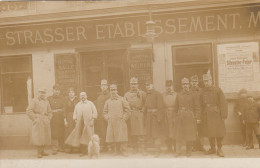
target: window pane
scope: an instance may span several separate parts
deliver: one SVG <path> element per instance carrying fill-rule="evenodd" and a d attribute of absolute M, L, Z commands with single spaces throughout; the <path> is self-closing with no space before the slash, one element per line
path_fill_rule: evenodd
<path fill-rule="evenodd" d="M 211 46 L 209 45 L 190 45 L 188 46 L 183 46 L 173 47 L 173 52 L 175 56 L 175 63 L 178 64 L 193 63 L 197 63 L 210 62 L 211 52 Z"/>
<path fill-rule="evenodd" d="M 25 112 L 26 109 L 28 105 L 27 83 L 28 76 L 31 74 L 26 73 L 24 74 L 12 74 L 2 75 L 3 86 L 3 105 L 6 112 L 8 108 L 12 108 L 12 110 L 10 111 L 17 112 Z"/>
<path fill-rule="evenodd" d="M 123 70 L 123 66 L 122 55 L 110 55 L 112 56 L 108 56 L 108 80 L 112 82 L 113 81 L 117 81 L 119 85 L 120 84 L 123 84 L 124 79 Z"/>
<path fill-rule="evenodd" d="M 87 56 L 85 60 L 86 72 L 86 82 L 87 86 L 91 86 L 100 85 L 101 78 L 102 74 L 102 67 L 103 63 L 102 56 L 94 55 L 92 56 Z"/>
<path fill-rule="evenodd" d="M 26 71 L 29 72 L 30 70 L 30 62 L 28 58 L 29 57 L 23 57 L 21 58 L 14 58 L 6 60 L 4 60 L 4 62 L 2 66 L 2 73 L 13 72 L 22 72 Z"/>

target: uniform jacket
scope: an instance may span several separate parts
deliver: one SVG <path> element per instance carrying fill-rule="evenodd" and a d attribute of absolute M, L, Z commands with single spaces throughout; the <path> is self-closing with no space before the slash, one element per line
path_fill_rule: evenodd
<path fill-rule="evenodd" d="M 105 120 L 108 122 L 106 137 L 106 142 L 124 142 L 128 141 L 128 136 L 126 120 L 130 117 L 129 109 L 130 111 L 129 103 L 122 97 L 117 95 L 117 96 L 110 97 L 105 103 L 103 112 Z"/>
<path fill-rule="evenodd" d="M 124 97 L 128 102 L 130 106 L 131 117 L 130 118 L 131 131 L 131 135 L 143 135 L 145 134 L 144 119 L 144 110 L 145 94 L 142 90 L 132 91 L 131 90 L 127 92 Z"/>
<path fill-rule="evenodd" d="M 29 105 L 26 111 L 26 112 L 28 116 L 32 121 L 34 123 L 32 123 L 31 142 L 34 143 L 32 144 L 37 146 L 50 145 L 51 143 L 51 135 L 50 122 L 52 115 L 52 113 L 49 102 L 45 99 L 34 98 Z"/>
<path fill-rule="evenodd" d="M 207 137 L 223 137 L 225 134 L 225 126 L 224 119 L 226 119 L 228 114 L 228 111 L 227 102 L 223 93 L 221 89 L 213 86 L 209 88 L 205 88 L 202 90 L 201 99 L 202 115 L 202 120 L 204 127 L 204 132 Z"/>

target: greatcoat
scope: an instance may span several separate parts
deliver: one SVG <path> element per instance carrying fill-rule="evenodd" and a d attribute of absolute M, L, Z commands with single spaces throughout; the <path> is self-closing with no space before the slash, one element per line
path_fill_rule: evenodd
<path fill-rule="evenodd" d="M 51 108 L 49 103 L 46 99 L 34 98 L 29 105 L 26 111 L 26 112 L 28 116 L 32 121 L 32 125 L 31 140 L 32 144 L 38 146 L 50 145 L 51 143 L 51 133 L 50 122 L 52 115 L 52 113 Z"/>
<path fill-rule="evenodd" d="M 131 115 L 130 120 L 131 131 L 131 135 L 143 135 L 145 134 L 144 119 L 144 108 L 145 94 L 146 93 L 141 90 L 132 91 L 130 90 L 125 94 L 124 98 L 129 102 Z"/>
<path fill-rule="evenodd" d="M 159 137 L 163 136 L 163 131 L 164 117 L 163 104 L 162 95 L 157 91 L 153 89 L 146 93 L 145 104 L 146 111 L 145 114 L 145 119 L 146 135 L 148 140 L 151 140 L 155 138 L 161 138 Z"/>
<path fill-rule="evenodd" d="M 208 137 L 224 137 L 226 131 L 225 126 L 224 119 L 226 119 L 228 114 L 228 111 L 227 102 L 223 93 L 221 89 L 216 87 L 211 87 L 202 89 L 201 98 L 202 118 L 202 120 L 204 128 L 204 134 Z"/>
<path fill-rule="evenodd" d="M 175 133 L 175 137 L 177 141 L 192 141 L 196 140 L 197 135 L 196 120 L 196 119 L 200 119 L 200 109 L 198 103 L 199 102 L 195 100 L 195 96 L 190 92 L 192 91 L 183 91 L 179 93 L 178 93 L 176 97 L 174 112 L 176 117 L 175 122 L 175 127 L 174 129 Z"/>
<path fill-rule="evenodd" d="M 127 124 L 126 123 L 127 120 L 130 116 L 129 112 L 130 108 L 128 103 L 123 97 L 116 95 L 118 96 L 111 96 L 105 103 L 103 112 L 105 120 L 108 122 L 106 138 L 106 142 L 110 143 L 117 142 L 127 142 L 128 140 Z"/>

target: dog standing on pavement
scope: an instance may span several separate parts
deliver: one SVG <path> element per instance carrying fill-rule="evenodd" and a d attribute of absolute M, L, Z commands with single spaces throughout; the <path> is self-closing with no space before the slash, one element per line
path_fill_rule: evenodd
<path fill-rule="evenodd" d="M 88 154 L 91 159 L 93 156 L 97 158 L 99 157 L 100 151 L 100 140 L 98 135 L 94 134 L 91 138 L 91 139 L 88 145 Z"/>

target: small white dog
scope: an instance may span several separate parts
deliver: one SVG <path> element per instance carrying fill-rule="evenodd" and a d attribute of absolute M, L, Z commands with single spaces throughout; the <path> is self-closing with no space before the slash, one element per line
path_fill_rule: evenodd
<path fill-rule="evenodd" d="M 99 157 L 100 151 L 100 140 L 98 135 L 94 134 L 91 138 L 91 139 L 88 145 L 88 155 L 91 159 L 94 155 L 97 159 Z"/>

